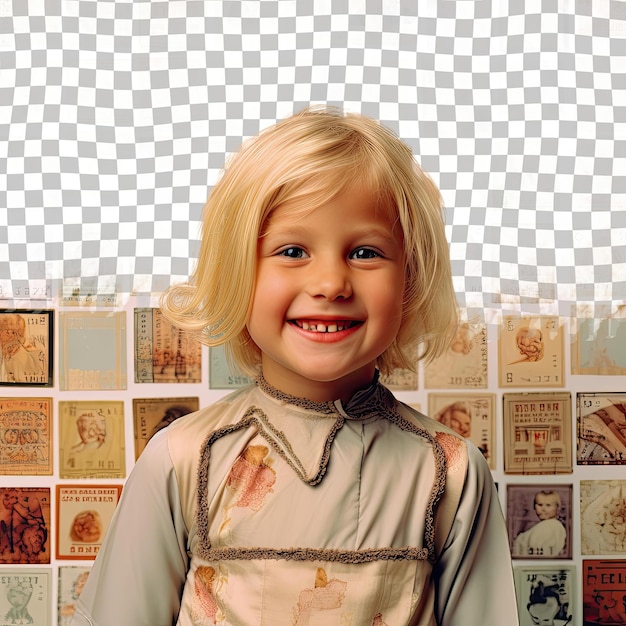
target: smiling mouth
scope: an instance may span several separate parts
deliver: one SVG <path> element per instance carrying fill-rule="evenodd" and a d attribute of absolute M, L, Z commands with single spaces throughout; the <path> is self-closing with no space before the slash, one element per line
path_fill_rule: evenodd
<path fill-rule="evenodd" d="M 326 322 L 317 320 L 292 320 L 291 323 L 306 331 L 320 333 L 335 333 L 341 331 L 360 325 L 363 322 L 351 320 L 342 320 L 330 322 Z"/>

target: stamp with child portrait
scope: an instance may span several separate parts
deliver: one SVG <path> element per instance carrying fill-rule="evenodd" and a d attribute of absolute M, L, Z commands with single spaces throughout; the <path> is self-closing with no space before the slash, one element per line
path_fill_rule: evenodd
<path fill-rule="evenodd" d="M 452 342 L 446 352 L 425 366 L 424 373 L 424 386 L 429 389 L 463 389 L 486 388 L 488 383 L 487 356 L 487 341 L 486 324 L 465 322 L 460 325 Z"/>
<path fill-rule="evenodd" d="M 124 401 L 85 401 L 59 401 L 59 472 L 61 478 L 125 478 L 124 411 Z"/>
<path fill-rule="evenodd" d="M 572 463 L 571 424 L 572 420 L 571 407 L 571 396 L 569 392 L 529 392 L 525 393 L 503 393 L 504 468 L 505 473 L 516 474 L 540 474 L 569 473 L 573 471 Z"/>
<path fill-rule="evenodd" d="M 527 316 L 521 317 L 505 316 L 500 327 L 499 344 L 499 387 L 564 387 L 564 331 L 558 316 Z"/>
<path fill-rule="evenodd" d="M 450 427 L 462 436 L 467 438 L 481 450 L 491 469 L 495 469 L 496 452 L 495 447 L 495 394 L 472 392 L 464 393 L 429 393 L 428 398 L 428 409 L 430 417 Z"/>
<path fill-rule="evenodd" d="M 571 529 L 572 525 L 572 484 L 552 484 L 540 483 L 542 484 L 507 485 L 507 527 L 512 555 L 513 559 L 567 559 L 572 557 Z"/>

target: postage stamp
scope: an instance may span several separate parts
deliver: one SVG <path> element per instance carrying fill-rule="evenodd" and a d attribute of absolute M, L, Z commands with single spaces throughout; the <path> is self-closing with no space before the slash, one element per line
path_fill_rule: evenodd
<path fill-rule="evenodd" d="M 521 317 L 505 316 L 500 329 L 499 344 L 499 387 L 564 387 L 564 330 L 558 316 L 527 316 Z"/>

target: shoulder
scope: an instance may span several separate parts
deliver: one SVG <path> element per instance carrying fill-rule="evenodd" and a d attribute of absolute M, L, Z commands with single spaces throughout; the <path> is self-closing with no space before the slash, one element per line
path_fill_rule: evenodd
<path fill-rule="evenodd" d="M 214 403 L 197 411 L 186 415 L 174 421 L 169 427 L 164 430 L 170 444 L 174 444 L 182 440 L 187 443 L 198 440 L 200 445 L 211 432 L 237 422 L 253 402 L 253 396 L 257 392 L 256 385 L 248 385 L 225 396 Z"/>
<path fill-rule="evenodd" d="M 401 416 L 422 429 L 435 436 L 439 433 L 449 435 L 462 442 L 466 440 L 449 427 L 427 416 L 408 405 L 396 399 L 396 407 Z"/>

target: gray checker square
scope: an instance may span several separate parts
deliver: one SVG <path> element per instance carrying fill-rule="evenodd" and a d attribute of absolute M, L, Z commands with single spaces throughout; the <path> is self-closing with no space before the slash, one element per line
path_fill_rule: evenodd
<path fill-rule="evenodd" d="M 553 0 L 512 3 L 426 0 L 420 3 L 353 0 L 309 2 L 252 1 L 32 2 L 1 0 L 0 11 L 0 285 L 3 294 L 45 280 L 56 293 L 67 283 L 102 292 L 157 292 L 188 277 L 196 259 L 202 206 L 226 159 L 249 136 L 311 103 L 330 103 L 380 119 L 410 145 L 417 159 L 441 187 L 455 283 L 461 307 L 486 309 L 547 303 L 556 312 L 569 315 L 571 302 L 617 301 L 626 299 L 626 12 L 623 1 L 609 0 L 599 9 L 588 0 L 566 5 Z"/>

